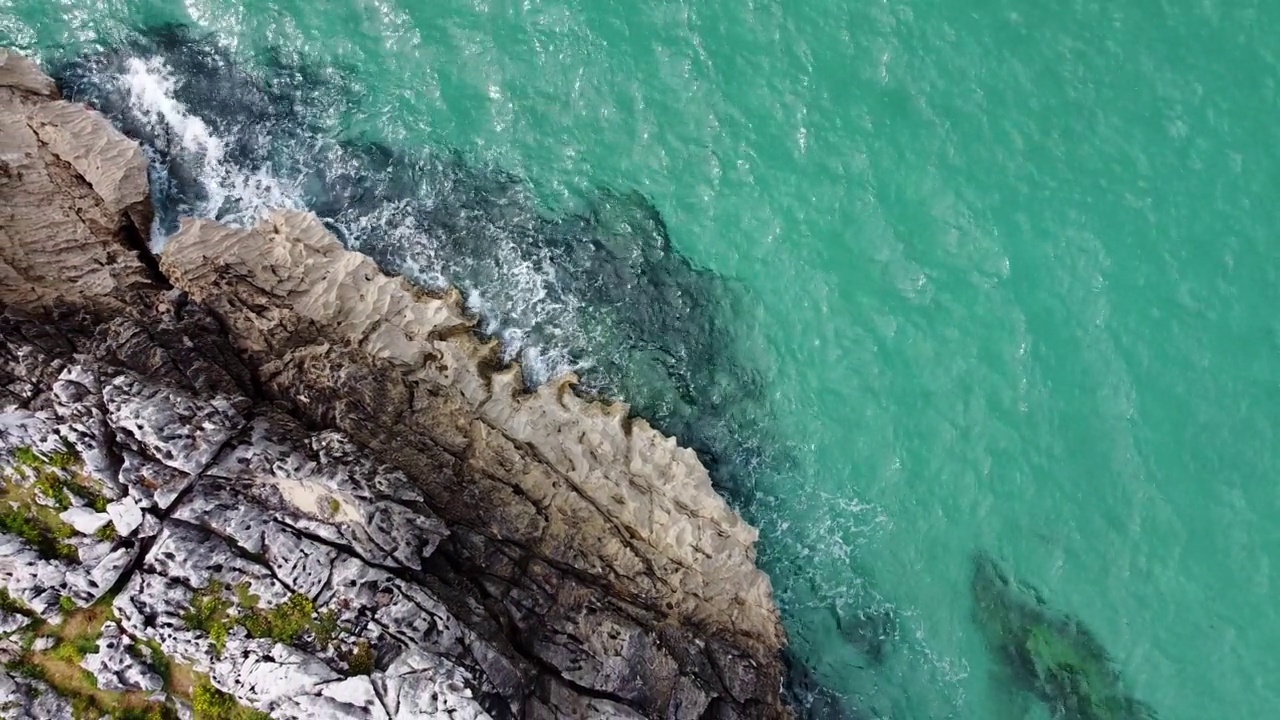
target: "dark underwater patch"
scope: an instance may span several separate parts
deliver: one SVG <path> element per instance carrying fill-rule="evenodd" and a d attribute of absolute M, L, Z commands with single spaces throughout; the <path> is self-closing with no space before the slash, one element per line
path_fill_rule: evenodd
<path fill-rule="evenodd" d="M 988 554 L 979 551 L 974 557 L 972 585 L 975 619 L 991 650 L 1019 687 L 1045 704 L 1056 720 L 1156 720 L 1156 713 L 1150 706 L 1128 694 L 1118 670 L 1104 646 L 1080 619 L 1052 609 L 1037 589 L 1018 582 Z"/>

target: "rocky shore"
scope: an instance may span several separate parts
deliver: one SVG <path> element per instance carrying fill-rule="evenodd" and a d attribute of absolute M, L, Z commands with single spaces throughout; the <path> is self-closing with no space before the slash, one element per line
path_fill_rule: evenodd
<path fill-rule="evenodd" d="M 518 366 L 502 366 L 497 346 L 480 338 L 456 295 L 433 297 L 342 247 L 314 215 L 281 211 L 249 230 L 187 220 L 158 260 L 146 250 L 152 216 L 143 151 L 90 108 L 60 100 L 54 83 L 25 58 L 0 51 L 0 581 L 0 705 L 6 717 L 271 718 L 787 718 L 781 699 L 783 635 L 767 578 L 754 566 L 756 532 L 726 505 L 695 456 L 626 411 L 575 396 L 571 377 L 527 393 Z"/>

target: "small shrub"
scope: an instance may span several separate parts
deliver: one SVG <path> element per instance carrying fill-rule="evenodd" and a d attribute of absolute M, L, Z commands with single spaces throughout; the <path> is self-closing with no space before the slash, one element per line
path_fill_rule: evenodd
<path fill-rule="evenodd" d="M 29 616 L 33 615 L 32 611 L 24 604 L 20 601 L 12 597 L 6 588 L 0 588 L 0 610 L 11 613 L 25 615 Z"/>
<path fill-rule="evenodd" d="M 38 468 L 44 465 L 44 459 L 30 447 L 23 446 L 16 448 L 13 452 L 14 461 L 16 465 L 33 469 Z"/>
<path fill-rule="evenodd" d="M 227 623 L 216 623 L 211 626 L 208 631 L 209 636 L 214 648 L 216 657 L 221 657 L 225 649 L 229 636 L 229 629 Z"/>
<path fill-rule="evenodd" d="M 90 503 L 95 512 L 106 512 L 109 501 L 103 496 L 99 495 L 95 495 L 90 499 Z"/>
<path fill-rule="evenodd" d="M 50 471 L 41 471 L 32 487 L 41 494 L 51 499 L 60 510 L 65 510 L 71 507 L 71 499 L 64 486 L 60 477 Z"/>
<path fill-rule="evenodd" d="M 78 665 L 84 658 L 84 654 L 73 642 L 63 642 L 54 647 L 49 653 L 53 658 L 63 662 Z"/>
<path fill-rule="evenodd" d="M 150 651 L 149 662 L 152 667 L 164 682 L 166 687 L 170 685 L 172 666 L 171 661 L 157 641 L 148 639 L 141 643 Z"/>
<path fill-rule="evenodd" d="M 89 655 L 97 652 L 98 648 L 99 633 L 95 633 L 76 638 L 73 643 L 78 652 L 84 655 Z"/>
<path fill-rule="evenodd" d="M 311 628 L 314 604 L 309 597 L 299 594 L 294 594 L 283 603 L 268 610 L 257 609 L 243 618 L 242 623 L 252 637 L 267 637 L 284 644 L 293 644 L 306 632 Z"/>
<path fill-rule="evenodd" d="M 370 675 L 375 669 L 375 654 L 369 641 L 362 639 L 352 648 L 348 652 L 345 659 L 349 676 Z"/>
<path fill-rule="evenodd" d="M 60 541 L 58 528 L 48 526 L 38 516 L 23 508 L 14 508 L 0 502 L 0 530 L 20 538 L 45 559 L 69 559 L 76 558 L 77 554 L 74 547 Z"/>
<path fill-rule="evenodd" d="M 43 667 L 32 661 L 28 655 L 24 655 L 6 666 L 8 670 L 16 674 L 24 676 L 31 679 L 45 681 L 46 679 L 46 673 Z"/>
<path fill-rule="evenodd" d="M 102 714 L 97 705 L 91 697 L 87 696 L 76 696 L 71 699 L 72 709 L 72 717 L 75 720 L 98 720 Z"/>
<path fill-rule="evenodd" d="M 75 467 L 81 460 L 74 450 L 69 448 L 66 450 L 54 453 L 49 458 L 47 464 L 52 467 L 65 470 Z"/>
<path fill-rule="evenodd" d="M 59 598 L 59 608 L 65 613 L 71 613 L 77 611 L 79 608 L 78 604 L 70 596 L 64 595 Z"/>
<path fill-rule="evenodd" d="M 116 529 L 113 523 L 108 523 L 95 531 L 95 537 L 105 542 L 113 542 L 119 537 Z"/>
<path fill-rule="evenodd" d="M 248 609 L 256 608 L 260 602 L 260 597 L 251 592 L 251 586 L 249 582 L 245 581 L 237 584 L 235 587 L 238 605 L 243 608 Z"/>
<path fill-rule="evenodd" d="M 209 681 L 203 680 L 192 691 L 192 707 L 196 720 L 232 720 L 239 706 L 234 697 L 217 689 Z"/>
<path fill-rule="evenodd" d="M 331 645 L 336 639 L 340 631 L 337 612 L 331 609 L 320 612 L 318 619 L 313 625 L 313 631 L 317 645 L 323 648 Z"/>
<path fill-rule="evenodd" d="M 336 517 L 340 511 L 342 506 L 339 500 L 335 497 L 329 496 L 328 503 L 329 517 Z"/>
<path fill-rule="evenodd" d="M 222 582 L 215 580 L 198 592 L 192 599 L 190 608 L 183 616 L 184 621 L 189 629 L 202 631 L 206 633 L 211 632 L 211 628 L 225 623 L 227 611 L 231 608 L 233 602 L 223 597 L 225 587 Z"/>

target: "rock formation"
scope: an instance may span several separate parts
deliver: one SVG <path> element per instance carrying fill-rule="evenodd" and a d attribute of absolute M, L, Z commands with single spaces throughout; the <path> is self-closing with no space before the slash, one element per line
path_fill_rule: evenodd
<path fill-rule="evenodd" d="M 1150 706 L 1128 694 L 1121 677 L 1105 648 L 1078 619 L 1051 609 L 1038 591 L 1017 581 L 988 554 L 980 552 L 975 555 L 972 585 L 976 621 L 990 648 L 1009 672 L 1016 685 L 1044 703 L 1056 720 L 1155 720 L 1157 714 Z"/>
<path fill-rule="evenodd" d="M 457 297 L 428 295 L 341 246 L 309 213 L 277 213 L 250 230 L 187 220 L 157 263 L 145 248 L 151 221 L 145 156 L 92 109 L 60 100 L 52 82 L 26 59 L 0 51 L 0 577 L 0 652 L 10 664 L 0 674 L 0 706 L 25 718 L 67 718 L 71 705 L 137 717 L 203 716 L 297 718 L 773 718 L 789 714 L 780 702 L 782 634 L 767 578 L 753 565 L 755 533 L 717 496 L 696 456 L 626 412 L 575 396 L 571 378 L 525 393 L 518 366 L 502 367 L 495 345 L 478 338 Z M 97 687 L 78 696 L 59 669 L 68 662 L 92 673 Z"/>

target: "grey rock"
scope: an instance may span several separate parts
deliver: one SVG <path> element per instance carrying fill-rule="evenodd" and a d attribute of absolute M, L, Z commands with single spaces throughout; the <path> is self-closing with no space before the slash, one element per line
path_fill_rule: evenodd
<path fill-rule="evenodd" d="M 237 433 L 245 421 L 230 398 L 214 397 L 207 400 L 197 399 L 182 391 L 129 375 L 119 375 L 104 385 L 102 396 L 111 423 L 117 430 L 128 434 L 137 444 L 137 448 L 168 466 L 184 472 L 193 473 L 200 471 L 213 459 L 227 440 Z"/>
<path fill-rule="evenodd" d="M 73 527 L 77 532 L 87 535 L 92 535 L 113 520 L 108 514 L 97 512 L 85 507 L 73 507 L 59 514 L 60 519 Z"/>
<path fill-rule="evenodd" d="M 148 513 L 144 513 L 141 525 L 138 531 L 139 537 L 146 538 L 153 537 L 159 533 L 161 529 L 161 523 L 155 517 Z"/>
<path fill-rule="evenodd" d="M 6 588 L 10 595 L 21 602 L 42 617 L 48 619 L 58 616 L 58 603 L 67 586 L 66 577 L 70 566 L 61 561 L 44 559 L 19 538 L 0 532 L 0 587 Z"/>
<path fill-rule="evenodd" d="M 71 703 L 56 693 L 44 682 L 15 675 L 0 666 L 0 711 L 7 720 L 67 720 L 73 717 Z"/>
<path fill-rule="evenodd" d="M 0 665 L 8 666 L 15 661 L 21 658 L 23 651 L 21 644 L 15 637 L 0 637 Z"/>
<path fill-rule="evenodd" d="M 81 667 L 93 674 L 100 689 L 111 691 L 131 691 L 154 692 L 163 689 L 163 681 L 145 662 L 130 650 L 134 640 L 123 634 L 116 623 L 108 622 L 103 624 L 97 652 L 87 655 L 81 663 Z"/>
<path fill-rule="evenodd" d="M 89 605 L 103 597 L 131 566 L 138 552 L 137 546 L 123 546 L 115 548 L 92 566 L 84 565 L 75 566 L 68 570 L 65 577 L 68 593 L 82 605 Z"/>
<path fill-rule="evenodd" d="M 35 639 L 32 644 L 32 650 L 39 652 L 50 650 L 57 644 L 56 638 L 49 636 L 42 636 Z"/>
<path fill-rule="evenodd" d="M 438 656 L 410 648 L 399 656 L 382 677 L 375 677 L 372 682 L 379 690 L 392 717 L 397 719 L 446 717 L 451 718 L 484 718 L 489 717 L 472 696 L 467 677 L 457 668 L 445 662 Z"/>
<path fill-rule="evenodd" d="M 121 454 L 125 460 L 119 474 L 121 482 L 127 486 L 131 497 L 142 507 L 155 507 L 162 511 L 167 510 L 173 501 L 190 485 L 195 481 L 195 476 L 191 474 L 148 459 L 128 449 L 122 449 Z"/>
<path fill-rule="evenodd" d="M 25 627 L 31 623 L 31 619 L 27 616 L 16 613 L 0 610 L 0 636 L 6 636 L 15 632 Z"/>
<path fill-rule="evenodd" d="M 126 497 L 108 504 L 105 511 L 110 517 L 118 534 L 123 537 L 131 536 L 143 523 L 143 511 L 132 497 Z"/>

